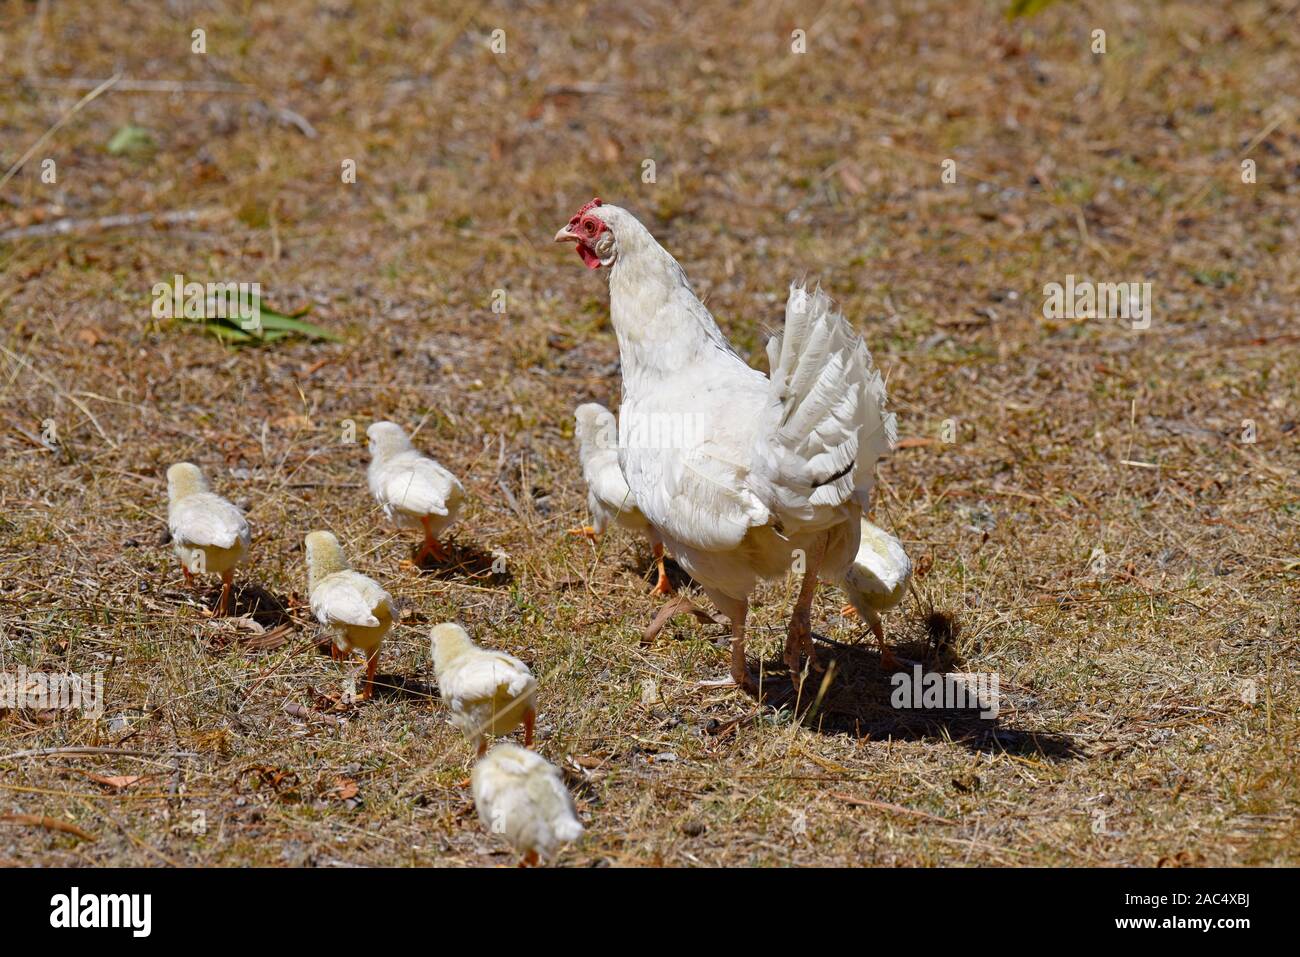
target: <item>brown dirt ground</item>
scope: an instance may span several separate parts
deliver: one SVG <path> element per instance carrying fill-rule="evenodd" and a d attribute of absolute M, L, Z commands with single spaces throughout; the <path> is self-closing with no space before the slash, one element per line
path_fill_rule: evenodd
<path fill-rule="evenodd" d="M 567 864 L 1298 864 L 1295 588 L 1300 574 L 1297 41 L 1296 3 L 1063 3 L 1011 24 L 994 3 L 776 4 L 576 3 L 374 4 L 33 3 L 0 2 L 0 170 L 6 170 L 103 78 L 122 79 L 67 118 L 0 189 L 0 238 L 0 628 L 6 667 L 106 675 L 103 719 L 28 710 L 0 712 L 0 812 L 46 816 L 94 836 L 0 821 L 0 864 L 511 864 L 476 819 L 464 786 L 470 751 L 448 722 L 432 680 L 427 630 L 447 617 L 531 663 L 541 682 L 541 752 L 565 769 L 589 835 L 559 859 Z M 616 531 L 597 547 L 562 534 L 584 516 L 570 410 L 584 399 L 618 404 L 619 380 L 603 282 L 550 236 L 592 194 L 633 209 L 681 261 L 737 346 L 758 365 L 791 278 L 818 278 L 870 341 L 908 444 L 882 465 L 877 520 L 897 530 L 921 568 L 914 597 L 886 621 L 895 643 L 935 661 L 922 616 L 935 607 L 961 625 L 942 653 L 949 667 L 999 674 L 1004 707 L 997 721 L 893 710 L 875 652 L 827 589 L 814 612 L 839 676 L 829 695 L 802 718 L 699 683 L 726 673 L 716 629 L 681 620 L 649 650 L 637 638 L 653 612 L 646 546 Z M 388 528 L 364 490 L 365 447 L 340 442 L 343 421 L 399 420 L 464 480 L 472 499 L 455 534 L 460 566 L 423 576 L 398 567 L 412 541 Z M 325 525 L 405 606 L 379 669 L 390 689 L 358 708 L 335 707 L 346 673 L 312 649 L 300 540 Z M 254 524 L 254 562 L 241 573 L 240 606 L 258 625 L 212 623 L 184 587 L 163 531 L 167 464 L 197 460 Z M 340 331 L 347 341 L 229 348 L 191 323 L 152 319 L 150 288 L 174 276 L 261 282 L 267 303 Z M 1043 318 L 1043 285 L 1067 276 L 1153 282 L 1152 327 Z M 774 582 L 760 594 L 750 655 L 776 661 L 793 582 Z M 99 216 L 190 211 L 193 221 L 94 230 Z M 11 752 L 74 746 L 111 747 L 109 754 L 12 757 Z M 70 235 L 32 236 L 29 229 L 67 217 L 79 223 Z M 126 152 L 106 146 L 127 125 L 146 130 Z M 1095 28 L 1107 30 L 1107 53 L 1088 51 Z M 191 53 L 193 28 L 206 29 L 207 54 Z M 791 53 L 792 30 L 807 31 L 808 53 Z M 61 440 L 53 451 L 39 441 L 47 419 Z M 357 161 L 357 183 L 341 183 L 342 160 Z M 56 160 L 57 182 L 41 182 L 42 159 Z M 940 181 L 945 158 L 956 160 L 957 184 Z"/>

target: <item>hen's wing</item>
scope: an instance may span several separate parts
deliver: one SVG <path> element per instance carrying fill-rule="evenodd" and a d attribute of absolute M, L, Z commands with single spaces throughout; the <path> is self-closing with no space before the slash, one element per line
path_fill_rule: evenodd
<path fill-rule="evenodd" d="M 773 502 L 773 509 L 785 523 L 813 522 L 819 509 L 841 505 L 853 497 L 865 506 L 875 482 L 876 461 L 892 447 L 896 437 L 895 417 L 885 410 L 885 387 L 865 344 L 819 287 L 809 294 L 802 285 L 792 284 L 787 304 L 784 331 L 768 342 L 771 397 L 780 413 L 774 425 L 756 438 L 754 473 L 758 494 Z"/>

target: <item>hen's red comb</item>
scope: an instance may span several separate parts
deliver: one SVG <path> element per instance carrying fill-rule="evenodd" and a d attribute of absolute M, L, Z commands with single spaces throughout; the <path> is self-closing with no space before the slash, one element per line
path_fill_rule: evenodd
<path fill-rule="evenodd" d="M 599 197 L 595 197 L 590 201 L 582 206 L 578 211 L 576 215 L 580 217 L 586 213 L 592 208 L 601 206 L 602 202 Z"/>

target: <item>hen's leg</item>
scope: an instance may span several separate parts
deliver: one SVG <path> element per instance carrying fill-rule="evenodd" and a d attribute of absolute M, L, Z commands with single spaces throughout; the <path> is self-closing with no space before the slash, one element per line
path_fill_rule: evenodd
<path fill-rule="evenodd" d="M 745 652 L 745 625 L 748 609 L 748 601 L 744 598 L 737 599 L 724 595 L 710 592 L 710 596 L 719 609 L 730 620 L 731 634 L 731 675 L 736 686 L 756 697 L 760 692 L 759 686 L 748 670 Z"/>
<path fill-rule="evenodd" d="M 819 668 L 811 638 L 811 608 L 816 591 L 818 573 L 826 550 L 827 536 L 823 536 L 806 556 L 807 563 L 799 594 L 790 620 L 784 654 L 784 659 L 792 679 L 797 682 L 800 669 L 800 653 L 807 653 L 812 668 Z"/>
<path fill-rule="evenodd" d="M 184 576 L 184 580 L 187 587 L 192 588 L 194 587 L 194 576 L 182 562 L 182 571 Z"/>
<path fill-rule="evenodd" d="M 656 542 L 653 547 L 658 570 L 658 580 L 651 594 L 660 595 L 668 595 L 674 593 L 675 589 L 666 572 L 664 560 L 664 548 L 662 544 Z"/>

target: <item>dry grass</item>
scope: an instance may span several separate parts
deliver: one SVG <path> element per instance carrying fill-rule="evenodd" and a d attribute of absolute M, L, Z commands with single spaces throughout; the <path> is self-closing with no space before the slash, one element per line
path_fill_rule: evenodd
<path fill-rule="evenodd" d="M 107 674 L 104 719 L 0 711 L 0 753 L 81 744 L 196 756 L 78 755 L 0 759 L 0 812 L 44 815 L 95 834 L 0 826 L 0 860 L 25 864 L 415 864 L 511 862 L 478 824 L 464 786 L 468 755 L 433 690 L 427 630 L 446 617 L 530 662 L 541 679 L 541 752 L 566 768 L 590 833 L 564 864 L 1297 864 L 1296 582 L 1300 574 L 1298 440 L 1296 4 L 1064 3 L 1010 26 L 994 4 L 895 3 L 868 14 L 845 2 L 702 8 L 661 2 L 455 5 L 304 3 L 39 4 L 0 2 L 0 164 L 7 168 L 90 89 L 62 81 L 124 78 L 76 113 L 0 191 L 0 232 L 55 220 L 200 210 L 196 221 L 0 243 L 0 447 L 0 624 L 7 667 Z M 827 700 L 804 720 L 700 683 L 727 671 L 714 631 L 682 619 L 650 650 L 636 640 L 652 612 L 645 547 L 616 532 L 596 548 L 562 534 L 584 511 L 569 413 L 583 399 L 618 403 L 617 355 L 600 280 L 549 237 L 593 193 L 634 209 L 680 259 L 738 347 L 758 362 L 790 278 L 817 276 L 870 340 L 907 437 L 936 440 L 944 420 L 956 420 L 956 443 L 911 444 L 883 465 L 877 516 L 928 570 L 891 626 L 896 642 L 918 646 L 931 605 L 960 620 L 955 666 L 1001 676 L 1004 711 L 996 722 L 892 711 L 876 657 L 828 590 L 814 611 L 839 677 Z M 456 534 L 464 555 L 506 553 L 508 574 L 402 572 L 409 543 L 386 528 L 364 489 L 364 448 L 340 443 L 340 422 L 401 421 L 464 480 L 473 500 Z M 246 505 L 256 538 L 240 601 L 287 640 L 272 649 L 202 615 L 164 544 L 164 467 L 186 457 L 206 465 L 219 491 Z M 395 689 L 356 709 L 333 709 L 344 675 L 311 647 L 300 540 L 328 525 L 405 606 L 379 669 Z M 150 287 L 173 276 L 261 282 L 268 302 L 345 332 L 348 342 L 230 350 L 182 323 L 150 318 Z M 1042 318 L 1042 286 L 1067 275 L 1154 283 L 1152 328 Z M 792 584 L 775 583 L 760 595 L 750 653 L 775 660 Z M 126 124 L 146 128 L 153 145 L 115 156 L 105 145 Z M 47 418 L 62 438 L 57 452 L 36 441 Z M 207 55 L 190 54 L 190 30 L 207 29 Z M 808 30 L 809 54 L 788 52 L 794 28 Z M 1108 53 L 1087 52 L 1095 27 L 1108 30 Z M 505 56 L 487 49 L 494 28 L 508 31 Z M 357 160 L 358 183 L 340 183 L 342 159 Z M 1256 159 L 1258 183 L 1241 183 L 1239 162 Z M 57 184 L 40 182 L 43 157 L 57 160 Z M 958 184 L 939 181 L 946 157 L 957 160 Z M 640 181 L 644 158 L 657 161 L 657 184 Z M 494 289 L 507 290 L 507 314 L 490 311 Z M 87 775 L 145 777 L 118 788 Z"/>

